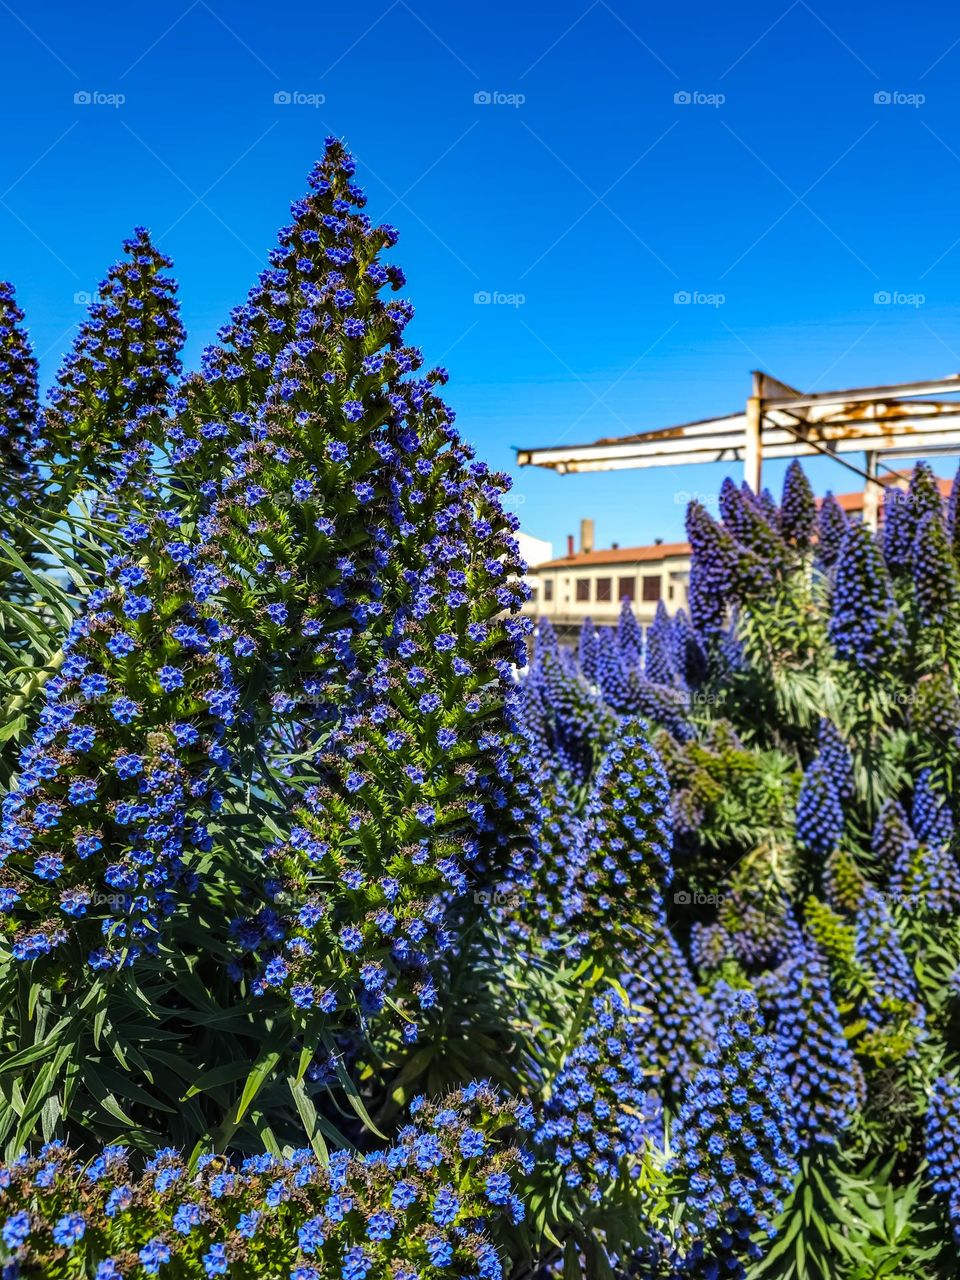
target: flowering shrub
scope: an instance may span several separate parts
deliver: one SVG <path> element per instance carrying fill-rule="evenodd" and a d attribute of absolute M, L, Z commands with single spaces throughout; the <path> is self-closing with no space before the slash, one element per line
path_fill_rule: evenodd
<path fill-rule="evenodd" d="M 486 1280 L 499 1280 L 503 1273 L 500 1255 L 486 1228 L 497 1217 L 520 1222 L 524 1208 L 512 1189 L 517 1172 L 532 1169 L 532 1157 L 511 1140 L 532 1126 L 528 1105 L 504 1102 L 487 1084 L 472 1084 L 438 1103 L 415 1102 L 412 1122 L 402 1127 L 391 1145 L 361 1156 L 339 1151 L 323 1165 L 309 1148 L 281 1157 L 267 1153 L 235 1162 L 204 1154 L 192 1169 L 173 1149 L 158 1150 L 139 1174 L 131 1169 L 129 1154 L 122 1146 L 106 1146 L 84 1165 L 61 1143 L 48 1143 L 33 1157 L 23 1157 L 7 1169 L 0 1195 L 0 1238 L 26 1273 L 41 1259 L 46 1277 L 75 1276 L 82 1265 L 99 1280 L 131 1275 L 278 1277 L 428 1277 L 470 1272 Z"/>
<path fill-rule="evenodd" d="M 645 636 L 627 601 L 614 628 L 585 625 L 575 653 L 542 621 L 528 655 L 522 566 L 501 500 L 509 482 L 473 456 L 439 393 L 447 378 L 405 340 L 404 274 L 389 258 L 398 233 L 367 218 L 351 155 L 332 138 L 252 290 L 186 377 L 172 266 L 139 228 L 104 281 L 43 405 L 24 319 L 10 286 L 0 286 L 0 613 L 3 797 L 0 813 L 0 1256 L 7 1278 L 270 1277 L 279 1280 L 649 1276 L 917 1277 L 948 1263 L 954 1224 L 960 881 L 954 842 L 960 768 L 958 525 L 926 467 L 889 504 L 880 541 L 829 498 L 819 508 L 798 463 L 788 469 L 782 502 L 724 483 L 718 521 L 693 503 L 690 616 L 660 608 Z M 916 1202 L 919 1225 L 878 1241 L 876 1221 L 906 1223 Z"/>

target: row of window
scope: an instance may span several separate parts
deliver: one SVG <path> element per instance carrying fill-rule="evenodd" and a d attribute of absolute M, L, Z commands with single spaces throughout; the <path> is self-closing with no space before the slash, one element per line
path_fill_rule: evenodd
<path fill-rule="evenodd" d="M 600 577 L 593 579 L 585 577 L 575 579 L 575 598 L 577 602 L 586 602 L 611 603 L 628 599 L 632 601 L 636 599 L 636 578 L 632 576 L 622 576 L 617 579 L 617 596 L 613 596 L 614 579 L 610 577 Z M 661 597 L 661 577 L 657 575 L 646 575 L 641 578 L 641 601 L 657 603 Z M 545 602 L 551 602 L 554 597 L 554 584 L 552 579 L 546 578 L 543 583 L 543 597 Z M 595 587 L 595 594 L 591 595 L 592 583 Z"/>

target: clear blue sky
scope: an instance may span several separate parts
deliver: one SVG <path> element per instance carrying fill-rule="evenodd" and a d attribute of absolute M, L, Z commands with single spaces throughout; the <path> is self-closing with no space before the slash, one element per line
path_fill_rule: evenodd
<path fill-rule="evenodd" d="M 960 13 L 954 5 L 759 3 L 641 5 L 599 0 L 464 5 L 434 0 L 377 0 L 365 5 L 188 0 L 147 5 L 0 0 L 5 140 L 0 167 L 0 273 L 15 281 L 48 380 L 82 311 L 73 295 L 93 289 L 134 224 L 146 223 L 176 262 L 192 361 L 248 288 L 328 132 L 343 136 L 355 150 L 372 217 L 395 222 L 417 316 L 412 333 L 431 362 L 447 364 L 461 428 L 493 466 L 513 469 L 513 446 L 578 441 L 725 412 L 743 405 L 750 368 L 761 367 L 808 391 L 960 372 Z M 683 492 L 715 493 L 722 468 L 687 468 L 564 478 L 531 469 L 516 472 L 515 500 L 527 531 L 560 543 L 582 515 L 595 516 L 599 545 L 682 536 Z M 811 466 L 817 490 L 858 487 L 837 465 Z M 724 295 L 722 305 L 676 305 L 677 291 Z M 879 291 L 923 296 L 921 305 L 876 305 Z M 481 292 L 523 296 L 522 305 L 474 303 Z M 74 102 L 76 94 L 126 97 L 122 104 Z M 782 468 L 770 467 L 766 478 L 778 488 Z"/>

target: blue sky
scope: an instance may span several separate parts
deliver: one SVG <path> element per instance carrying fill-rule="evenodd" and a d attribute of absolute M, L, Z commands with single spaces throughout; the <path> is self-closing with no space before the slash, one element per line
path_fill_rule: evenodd
<path fill-rule="evenodd" d="M 430 0 L 377 0 L 364 6 L 179 0 L 152 6 L 0 0 L 0 37 L 6 56 L 0 95 L 8 124 L 0 169 L 0 274 L 14 279 L 48 380 L 83 310 L 74 297 L 93 290 L 134 224 L 146 223 L 176 263 L 192 362 L 251 282 L 328 132 L 341 134 L 355 150 L 372 217 L 394 222 L 417 316 L 411 331 L 430 362 L 446 364 L 461 429 L 491 464 L 513 471 L 513 447 L 581 441 L 730 411 L 743 405 L 754 366 L 808 391 L 960 372 L 960 10 L 938 2 L 914 9 L 884 4 L 742 3 L 644 6 L 604 0 L 465 6 Z M 683 493 L 716 493 L 724 470 L 700 467 L 563 478 L 529 468 L 515 472 L 514 502 L 527 531 L 560 544 L 582 515 L 595 516 L 599 545 L 682 537 Z M 809 467 L 818 490 L 858 488 L 857 479 L 827 461 Z M 679 291 L 722 296 L 720 304 L 676 305 Z M 877 305 L 881 291 L 912 296 L 913 303 Z M 513 300 L 478 305 L 477 293 L 506 295 Z M 770 466 L 764 479 L 778 489 L 783 468 Z"/>

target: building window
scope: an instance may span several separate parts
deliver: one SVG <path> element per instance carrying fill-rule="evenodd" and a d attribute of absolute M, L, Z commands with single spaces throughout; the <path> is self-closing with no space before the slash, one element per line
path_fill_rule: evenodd
<path fill-rule="evenodd" d="M 628 599 L 632 602 L 635 598 L 635 577 L 620 577 L 618 581 L 618 600 Z"/>
<path fill-rule="evenodd" d="M 544 602 L 552 602 L 554 595 L 554 584 L 552 579 L 545 579 L 543 582 L 543 596 Z"/>
<path fill-rule="evenodd" d="M 653 576 L 647 575 L 642 578 L 642 600 L 645 602 L 656 602 L 660 600 L 661 596 L 661 579 L 659 575 Z"/>
<path fill-rule="evenodd" d="M 590 598 L 590 578 L 577 578 L 575 584 L 575 597 L 577 602 L 589 602 Z"/>
<path fill-rule="evenodd" d="M 530 595 L 529 600 L 531 604 L 536 604 L 538 600 L 539 594 L 537 586 L 534 585 L 530 587 Z"/>
<path fill-rule="evenodd" d="M 608 577 L 601 577 L 596 579 L 596 602 L 612 602 L 612 579 Z"/>

